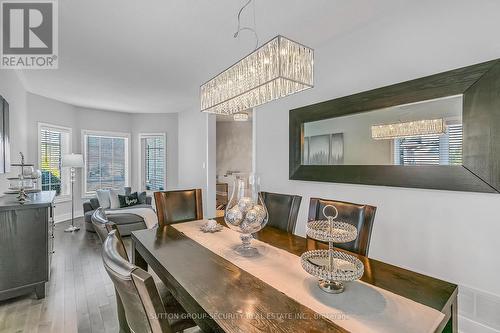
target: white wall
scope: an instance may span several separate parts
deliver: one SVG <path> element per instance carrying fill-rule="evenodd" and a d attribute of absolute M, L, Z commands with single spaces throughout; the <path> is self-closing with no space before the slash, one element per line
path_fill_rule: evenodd
<path fill-rule="evenodd" d="M 28 131 L 28 156 L 32 162 L 38 163 L 38 123 L 42 122 L 72 128 L 72 153 L 82 153 L 82 130 L 108 131 L 115 132 L 125 132 L 131 134 L 130 148 L 131 152 L 130 159 L 130 184 L 134 190 L 138 189 L 140 181 L 139 176 L 140 164 L 139 133 L 167 133 L 167 188 L 176 188 L 178 179 L 177 170 L 177 135 L 177 114 L 134 114 L 81 108 L 33 94 L 27 93 L 28 120 L 26 124 Z M 82 202 L 87 199 L 83 198 L 82 187 L 82 170 L 78 170 L 75 185 L 75 212 L 77 216 L 82 214 Z M 61 221 L 70 217 L 71 201 L 56 202 L 56 220 Z"/>
<path fill-rule="evenodd" d="M 216 124 L 216 168 L 217 176 L 220 177 L 224 175 L 228 171 L 237 171 L 245 173 L 250 173 L 252 170 L 252 122 L 250 121 L 243 122 L 229 121 L 218 121 Z"/>
<path fill-rule="evenodd" d="M 0 95 L 4 97 L 9 104 L 10 130 L 10 140 L 11 162 L 19 162 L 20 158 L 19 152 L 23 152 L 28 159 L 29 157 L 27 150 L 27 142 L 26 133 L 27 129 L 24 125 L 27 117 L 26 94 L 25 90 L 16 73 L 11 70 L 1 70 L 0 75 Z M 0 174 L 0 195 L 3 195 L 3 192 L 7 190 L 9 184 L 6 178 L 18 176 L 19 168 L 12 167 L 8 173 Z"/>
<path fill-rule="evenodd" d="M 179 188 L 185 189 L 190 188 L 201 188 L 203 192 L 203 200 L 204 216 L 209 218 L 215 216 L 215 186 L 216 180 L 215 161 L 216 119 L 214 115 L 203 113 L 196 109 L 183 111 L 179 113 L 178 124 L 179 164 L 178 168 L 179 174 Z"/>
<path fill-rule="evenodd" d="M 469 2 L 438 3 L 433 11 L 415 11 L 406 16 L 375 22 L 350 34 L 329 41 L 327 46 L 315 46 L 315 88 L 260 107 L 256 110 L 257 172 L 261 175 L 263 190 L 302 195 L 303 199 L 295 233 L 304 235 L 308 205 L 311 196 L 371 204 L 378 207 L 371 243 L 370 257 L 459 284 L 472 289 L 461 289 L 459 304 L 463 332 L 478 332 L 481 324 L 500 330 L 500 267 L 497 256 L 497 246 L 500 229 L 498 210 L 500 206 L 500 195 L 490 194 L 397 188 L 297 181 L 288 180 L 288 114 L 290 109 L 436 73 L 500 57 L 500 44 L 497 37 L 500 26 L 498 7 L 494 1 Z M 479 304 L 489 304 L 488 310 L 481 313 Z M 483 332 L 494 332 L 491 328 Z"/>

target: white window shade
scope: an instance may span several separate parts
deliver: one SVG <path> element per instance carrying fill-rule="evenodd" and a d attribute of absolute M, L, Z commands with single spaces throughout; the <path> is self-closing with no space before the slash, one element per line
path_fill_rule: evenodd
<path fill-rule="evenodd" d="M 246 110 L 276 99 L 313 87 L 313 53 L 312 49 L 281 36 L 277 36 L 229 68 L 201 86 L 201 111 L 219 114 L 231 114 Z"/>
<path fill-rule="evenodd" d="M 153 191 L 165 190 L 166 166 L 166 140 L 164 135 L 145 135 L 141 137 L 142 157 L 143 157 L 142 176 L 143 189 Z"/>
<path fill-rule="evenodd" d="M 462 165 L 462 124 L 447 125 L 445 134 L 440 135 L 436 134 L 425 135 L 394 139 L 394 164 L 399 165 Z"/>
<path fill-rule="evenodd" d="M 462 124 L 456 124 L 452 125 L 448 125 L 448 134 L 449 156 L 449 160 L 450 164 L 455 165 L 462 165 L 462 152 L 463 154 L 462 143 L 463 142 L 462 133 L 463 133 Z"/>
<path fill-rule="evenodd" d="M 41 180 L 42 190 L 47 191 L 56 191 L 56 195 L 69 195 L 69 172 L 62 167 L 62 157 L 68 153 L 70 149 L 70 129 L 48 125 L 40 124 L 39 127 L 39 167 L 42 174 Z"/>
<path fill-rule="evenodd" d="M 122 137 L 102 134 L 84 134 L 85 150 L 85 187 L 84 191 L 88 194 L 93 192 L 98 189 L 105 189 L 109 188 L 120 189 L 128 185 L 129 164 L 128 159 L 128 137 Z"/>

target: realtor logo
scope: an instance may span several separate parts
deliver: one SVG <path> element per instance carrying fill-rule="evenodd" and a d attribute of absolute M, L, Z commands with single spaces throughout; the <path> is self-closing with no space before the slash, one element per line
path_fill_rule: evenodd
<path fill-rule="evenodd" d="M 4 69 L 56 69 L 58 65 L 57 3 L 54 1 L 35 1 L 30 2 L 14 1 L 2 1 L 1 4 L 1 58 L 0 67 Z"/>

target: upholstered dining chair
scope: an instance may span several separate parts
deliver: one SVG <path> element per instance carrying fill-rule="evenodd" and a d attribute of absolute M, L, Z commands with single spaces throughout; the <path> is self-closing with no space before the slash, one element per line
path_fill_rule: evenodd
<path fill-rule="evenodd" d="M 108 235 L 111 230 L 115 230 L 121 245 L 120 248 L 120 253 L 125 260 L 130 261 L 124 244 L 120 234 L 116 225 L 116 224 L 108 220 L 108 219 L 103 208 L 99 207 L 99 208 L 95 210 L 91 217 L 91 221 L 96 232 L 102 244 Z"/>
<path fill-rule="evenodd" d="M 323 208 L 328 205 L 334 205 L 338 211 L 338 216 L 336 220 L 348 223 L 355 226 L 358 231 L 358 237 L 352 242 L 341 244 L 334 244 L 334 246 L 352 252 L 367 256 L 369 249 L 371 234 L 375 216 L 376 207 L 364 204 L 358 204 L 340 201 L 315 198 L 311 198 L 310 203 L 308 221 L 322 219 L 326 218 L 323 213 Z"/>
<path fill-rule="evenodd" d="M 91 217 L 91 221 L 96 232 L 102 244 L 107 237 L 110 231 L 116 230 L 115 234 L 117 238 L 118 242 L 118 251 L 124 260 L 129 261 L 129 258 L 124 244 L 117 227 L 114 223 L 108 220 L 103 208 L 99 207 L 99 208 L 95 210 Z M 121 333 L 126 333 L 130 332 L 122 302 L 117 292 L 116 293 L 117 310 L 118 320 L 119 324 Z"/>
<path fill-rule="evenodd" d="M 103 244 L 102 258 L 105 268 L 113 283 L 117 292 L 122 300 L 127 322 L 131 332 L 160 333 L 180 332 L 188 328 L 197 326 L 187 315 L 185 311 L 181 313 L 177 312 L 177 308 L 172 309 L 163 303 L 152 276 L 147 272 L 125 260 L 120 253 L 120 240 L 115 230 L 111 230 Z"/>
<path fill-rule="evenodd" d="M 115 236 L 117 239 L 117 248 L 119 253 L 125 261 L 130 261 L 126 249 L 125 245 L 121 237 L 116 224 L 108 220 L 103 208 L 98 208 L 92 215 L 91 220 L 95 231 L 103 244 L 111 230 L 115 230 Z M 180 313 L 184 312 L 183 308 L 177 301 L 161 281 L 156 284 L 162 300 L 170 309 Z M 125 312 L 122 301 L 117 291 L 116 295 L 118 319 L 121 332 L 130 332 L 126 318 Z"/>
<path fill-rule="evenodd" d="M 301 196 L 285 194 L 281 194 L 268 192 L 259 192 L 262 198 L 268 212 L 268 221 L 267 226 L 271 226 L 293 234 L 296 225 L 298 213 L 302 198 Z"/>
<path fill-rule="evenodd" d="M 202 198 L 202 194 L 201 189 L 190 189 L 188 190 L 179 190 L 155 192 L 154 195 L 159 226 L 194 220 L 198 220 L 203 219 Z"/>

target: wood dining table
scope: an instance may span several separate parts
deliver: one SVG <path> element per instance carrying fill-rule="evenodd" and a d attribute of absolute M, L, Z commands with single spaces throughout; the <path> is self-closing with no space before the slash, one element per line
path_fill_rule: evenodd
<path fill-rule="evenodd" d="M 170 225 L 161 227 L 132 232 L 132 260 L 138 266 L 147 270 L 149 266 L 162 281 L 177 300 L 187 311 L 203 331 L 210 332 L 350 332 L 344 328 L 297 301 L 229 261 L 209 250 Z M 398 295 L 441 312 L 444 317 L 434 332 L 457 332 L 457 285 L 360 255 L 349 253 L 359 258 L 364 265 L 362 282 Z M 258 240 L 297 256 L 308 250 L 328 248 L 325 244 L 268 226 L 253 236 Z M 253 317 L 242 315 L 242 309 L 252 308 Z M 225 225 L 220 217 L 219 222 Z"/>

